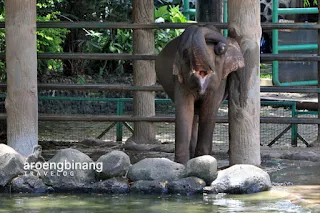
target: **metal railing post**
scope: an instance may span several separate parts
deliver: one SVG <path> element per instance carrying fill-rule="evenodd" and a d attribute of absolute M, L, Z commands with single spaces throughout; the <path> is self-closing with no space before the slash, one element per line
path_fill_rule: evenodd
<path fill-rule="evenodd" d="M 291 135 L 291 146 L 292 146 L 296 147 L 297 146 L 298 126 L 297 124 L 292 124 Z M 293 102 L 291 107 L 292 111 L 292 117 L 296 118 L 297 117 L 297 113 L 296 102 Z"/>
<path fill-rule="evenodd" d="M 224 0 L 223 5 L 223 23 L 227 23 L 228 21 L 228 13 L 227 6 L 228 0 Z M 224 36 L 228 36 L 228 29 L 224 29 L 223 32 Z"/>
<path fill-rule="evenodd" d="M 319 60 L 317 64 L 318 68 L 318 77 L 317 75 L 318 81 L 318 90 L 320 87 L 320 62 Z M 318 29 L 318 56 L 320 56 L 320 29 Z M 320 119 L 320 93 L 318 93 L 318 119 Z M 320 144 L 320 125 L 318 125 L 318 134 L 316 143 Z M 320 24 L 320 2 L 318 2 L 318 24 Z"/>
<path fill-rule="evenodd" d="M 183 11 L 185 16 L 186 16 L 187 20 L 190 20 L 190 15 L 189 10 L 190 12 L 189 0 L 184 0 L 184 2 L 183 9 L 184 7 Z"/>
<path fill-rule="evenodd" d="M 278 54 L 278 42 L 279 34 L 277 29 L 273 29 L 272 32 L 272 53 L 274 54 Z M 273 61 L 272 64 L 272 80 L 275 85 L 279 85 L 280 83 L 278 80 L 278 75 L 279 65 L 278 61 Z M 273 0 L 272 17 L 272 22 L 274 23 L 278 23 L 279 19 L 278 18 L 278 11 L 279 1 L 277 0 Z"/>
<path fill-rule="evenodd" d="M 272 32 L 272 42 L 273 54 L 278 54 L 280 50 L 281 51 L 304 50 L 317 49 L 319 45 L 315 44 L 303 44 L 283 45 L 279 46 L 279 32 L 277 29 L 273 29 Z M 302 14 L 306 13 L 309 14 L 313 14 L 318 13 L 318 8 L 279 8 L 279 0 L 273 0 L 272 18 L 272 22 L 274 23 L 278 23 L 279 21 L 279 17 L 278 19 L 279 14 Z M 272 66 L 272 78 L 274 85 L 279 86 L 297 86 L 316 85 L 318 84 L 317 80 L 293 81 L 295 82 L 280 82 L 279 77 L 279 62 L 277 61 L 273 61 Z"/>

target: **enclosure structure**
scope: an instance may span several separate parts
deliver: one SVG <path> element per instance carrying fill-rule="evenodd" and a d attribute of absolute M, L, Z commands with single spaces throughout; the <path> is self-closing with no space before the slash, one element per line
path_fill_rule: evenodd
<path fill-rule="evenodd" d="M 38 23 L 37 27 L 42 28 L 46 28 L 50 27 L 57 28 L 86 28 L 90 29 L 103 28 L 126 29 L 150 29 L 183 28 L 191 24 L 158 24 L 152 23 L 144 24 L 106 23 L 68 22 L 52 23 L 54 22 L 46 22 L 44 23 Z M 118 121 L 123 122 L 128 121 L 135 122 L 139 121 L 154 122 L 173 122 L 175 117 L 169 116 L 143 116 L 145 117 L 137 116 L 85 116 L 65 116 L 61 115 L 57 116 L 39 115 L 39 121 L 52 120 L 64 120 L 77 121 L 81 120 L 86 121 Z M 68 53 L 59 54 L 49 53 L 38 54 L 38 59 L 47 59 L 51 58 L 60 59 L 78 59 L 105 60 L 111 60 L 115 59 L 124 60 L 154 60 L 156 55 L 144 54 L 135 55 L 121 54 L 90 54 L 80 53 L 76 54 Z M 161 90 L 161 87 L 155 86 L 127 86 L 105 85 L 38 85 L 40 90 L 46 89 L 63 90 L 80 90 L 89 89 L 93 90 L 100 89 L 98 90 L 129 91 L 150 91 Z M 306 55 L 263 55 L 260 59 L 269 61 L 274 60 L 281 60 L 285 61 L 298 60 L 319 61 L 320 56 Z M 320 124 L 319 119 L 293 118 L 280 118 L 261 118 L 262 122 L 266 123 L 307 124 Z M 265 24 L 261 26 L 266 29 L 271 29 L 275 28 L 280 29 L 293 29 L 302 28 L 311 30 L 312 29 L 320 29 L 319 25 L 309 24 L 298 25 L 294 24 Z M 260 88 L 264 92 L 274 91 L 291 92 L 310 92 L 319 93 L 319 88 L 293 88 L 289 87 L 285 88 L 275 87 L 271 88 Z M 221 28 L 227 28 L 227 24 L 217 23 L 215 25 Z M 227 122 L 227 117 L 217 119 L 221 122 Z M 0 88 L 5 89 L 7 86 L 2 84 Z M 6 115 L 1 115 L 2 120 L 6 118 Z M 3 22 L 0 26 L 4 27 Z M 3 53 L 0 57 L 4 58 Z"/>
<path fill-rule="evenodd" d="M 242 70 L 230 74 L 228 78 L 229 112 L 229 136 L 230 158 L 229 160 L 231 165 L 238 164 L 248 164 L 261 165 L 260 148 L 260 63 L 260 40 L 261 36 L 260 15 L 260 3 L 255 0 L 228 0 L 228 7 L 229 35 L 237 40 L 240 46 L 245 62 L 245 66 Z"/>
<path fill-rule="evenodd" d="M 13 0 L 5 1 L 6 15 L 6 45 L 6 56 L 7 78 L 8 83 L 7 90 L 6 106 L 7 114 L 7 135 L 8 145 L 12 147 L 24 156 L 31 154 L 33 150 L 33 146 L 38 144 L 38 103 L 37 80 L 37 67 L 36 44 L 36 0 L 25 1 Z"/>

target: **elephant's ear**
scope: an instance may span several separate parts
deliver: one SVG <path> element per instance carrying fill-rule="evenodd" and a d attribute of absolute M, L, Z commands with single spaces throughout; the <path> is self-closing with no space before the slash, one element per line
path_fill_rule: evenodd
<path fill-rule="evenodd" d="M 229 38 L 228 39 L 228 49 L 226 53 L 225 52 L 225 57 L 223 74 L 223 78 L 226 79 L 228 75 L 232 72 L 244 67 L 245 66 L 244 59 L 242 54 L 238 43 L 235 39 Z"/>
<path fill-rule="evenodd" d="M 179 60 L 180 60 L 178 51 L 175 55 L 175 57 L 173 63 L 173 75 L 176 75 L 177 76 L 180 83 L 183 83 L 183 80 L 181 70 L 180 64 Z"/>

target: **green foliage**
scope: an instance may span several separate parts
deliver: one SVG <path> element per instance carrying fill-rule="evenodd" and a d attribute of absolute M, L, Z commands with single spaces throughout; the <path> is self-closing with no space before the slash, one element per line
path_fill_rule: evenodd
<path fill-rule="evenodd" d="M 63 2 L 63 0 L 37 0 L 37 15 L 40 16 L 46 16 L 47 14 L 56 13 L 57 11 L 55 6 Z"/>
<path fill-rule="evenodd" d="M 77 84 L 85 84 L 86 82 L 85 77 L 82 75 L 78 75 L 77 78 Z"/>
<path fill-rule="evenodd" d="M 66 37 L 68 30 L 64 29 L 46 29 L 37 29 L 37 52 L 62 52 L 62 45 Z M 55 11 L 55 3 L 63 1 L 61 0 L 38 0 L 37 5 L 37 21 L 55 21 L 59 20 L 57 16 L 60 12 Z M 38 60 L 38 71 L 40 75 L 42 72 L 51 71 L 62 71 L 62 62 L 59 60 Z M 0 52 L 4 53 L 5 49 L 5 30 L 0 28 Z M 5 82 L 6 80 L 5 64 L 4 61 L 0 61 L 0 82 Z M 0 0 L 0 7 L 3 10 L 0 10 L 0 22 L 5 22 L 5 12 L 1 5 L 4 5 L 4 1 Z"/>
<path fill-rule="evenodd" d="M 187 22 L 186 18 L 179 9 L 179 6 L 174 6 L 168 5 L 170 6 L 162 6 L 155 10 L 155 16 L 156 22 L 161 22 L 159 21 L 165 22 L 178 23 L 182 23 Z M 160 52 L 165 45 L 171 40 L 176 37 L 180 35 L 184 31 L 181 29 L 175 29 L 171 30 L 169 29 L 161 30 L 163 29 L 159 30 L 155 30 L 155 47 L 157 52 Z"/>
<path fill-rule="evenodd" d="M 311 5 L 310 0 L 303 0 L 304 7 L 310 7 Z M 317 0 L 313 0 L 313 4 L 316 5 L 318 4 Z"/>
<path fill-rule="evenodd" d="M 84 40 L 81 41 L 81 49 L 86 52 L 118 53 L 133 53 L 133 47 L 132 30 L 124 30 L 118 29 L 116 30 L 92 31 L 86 35 L 89 36 Z M 126 71 L 131 71 L 131 62 L 125 61 L 106 61 L 102 63 L 92 63 L 85 65 L 87 67 L 86 71 L 90 74 L 96 73 L 98 72 L 100 77 L 105 72 L 112 72 L 120 74 Z M 163 20 L 163 22 L 182 23 L 187 22 L 186 18 L 180 11 L 178 6 L 162 6 L 155 10 L 155 17 L 156 21 Z M 178 29 L 172 30 L 167 29 L 165 30 L 155 30 L 155 49 L 158 53 L 170 40 L 180 35 L 183 31 L 182 29 Z"/>
<path fill-rule="evenodd" d="M 87 52 L 104 53 L 113 53 L 117 54 L 126 53 L 133 53 L 132 34 L 132 30 L 123 30 L 119 29 L 111 30 L 107 29 L 100 33 L 95 32 L 91 30 L 90 39 L 88 40 L 84 40 L 81 44 L 83 51 Z M 111 61 L 104 61 L 99 63 L 95 62 L 94 64 L 89 62 L 90 64 L 86 65 L 88 74 L 92 74 L 98 73 L 100 77 L 103 75 L 104 71 L 109 72 L 117 72 L 119 75 L 125 71 L 125 65 L 130 66 L 130 62 L 126 61 L 115 61 L 109 60 Z"/>
<path fill-rule="evenodd" d="M 63 29 L 50 28 L 46 29 L 37 29 L 37 51 L 41 53 L 44 52 L 50 52 L 57 53 L 65 51 L 95 53 L 133 53 L 133 45 L 132 30 L 112 29 L 91 30 L 83 29 L 75 29 L 69 30 Z M 132 9 L 131 0 L 68 0 L 37 0 L 37 21 L 87 21 L 120 22 L 131 22 L 131 13 Z M 72 74 L 97 74 L 101 76 L 107 72 L 115 72 L 119 74 L 133 69 L 130 61 L 117 61 L 113 60 L 103 61 L 77 60 L 71 60 L 62 62 L 61 60 L 38 60 L 38 69 L 39 75 L 48 71 L 62 71 L 65 67 L 66 63 L 70 63 L 75 72 Z M 163 20 L 163 22 L 181 23 L 187 22 L 186 18 L 180 11 L 178 6 L 167 5 L 155 9 L 155 17 L 156 21 Z M 184 31 L 180 29 L 168 30 L 155 30 L 155 50 L 158 52 L 171 40 L 181 34 Z M 4 37 L 5 39 L 4 29 L 0 29 L 0 52 L 4 52 L 5 46 Z M 4 10 L 1 11 L 4 0 L 0 0 L 0 17 L 0 21 L 4 21 Z M 5 66 L 3 61 L 0 61 L 0 81 L 5 78 L 1 76 Z M 83 80 L 80 75 L 78 83 L 82 83 Z"/>
<path fill-rule="evenodd" d="M 90 21 L 113 22 L 131 22 L 131 12 L 132 8 L 131 4 L 131 0 L 80 0 L 76 1 L 72 0 L 65 0 L 60 4 L 56 5 L 56 7 L 61 13 L 61 19 L 64 21 Z M 116 30 L 104 29 L 98 30 L 76 29 L 72 29 L 67 36 L 67 40 L 64 44 L 64 50 L 73 52 L 104 53 L 123 53 L 132 51 L 132 32 L 128 30 Z M 104 61 L 71 60 L 69 61 L 64 61 L 64 74 L 70 75 L 79 74 L 98 74 L 102 75 L 104 71 L 112 71 L 116 69 L 121 69 L 122 65 L 130 62 Z"/>
<path fill-rule="evenodd" d="M 272 75 L 270 74 L 262 74 L 261 72 L 260 77 L 260 78 L 267 79 L 272 79 Z"/>
<path fill-rule="evenodd" d="M 62 45 L 65 39 L 68 32 L 68 30 L 64 29 L 45 28 L 43 29 L 38 29 L 37 32 L 37 51 L 41 53 L 44 52 L 52 52 L 54 53 L 63 52 L 63 49 L 61 45 Z M 50 59 L 52 60 L 38 60 L 38 72 L 43 73 L 41 72 L 52 71 L 61 71 L 63 65 L 61 60 L 56 60 Z M 57 17 L 58 12 L 53 13 L 42 16 L 37 16 L 37 21 L 42 21 L 40 22 L 49 21 L 55 21 L 59 20 Z"/>

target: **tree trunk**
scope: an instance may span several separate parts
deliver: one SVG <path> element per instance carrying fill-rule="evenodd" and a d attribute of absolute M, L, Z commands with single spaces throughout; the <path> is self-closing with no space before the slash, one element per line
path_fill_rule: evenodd
<path fill-rule="evenodd" d="M 199 1 L 196 1 L 196 18 L 197 22 L 223 22 L 223 0 L 203 0 Z"/>
<path fill-rule="evenodd" d="M 138 86 L 145 86 L 154 85 L 156 81 L 155 66 L 154 61 L 146 61 L 141 60 L 133 62 L 134 78 L 134 84 Z M 133 31 L 133 42 L 134 54 L 154 54 L 154 34 L 153 30 L 138 29 Z M 139 92 L 134 92 L 134 116 L 155 116 L 154 92 Z M 154 4 L 153 0 L 132 0 L 133 8 L 133 23 L 154 23 Z M 130 140 L 134 141 L 136 143 L 151 143 L 155 142 L 155 128 L 152 122 L 136 122 L 134 125 L 134 134 Z"/>
<path fill-rule="evenodd" d="M 247 164 L 260 165 L 261 161 L 260 152 L 260 47 L 261 30 L 260 19 L 260 2 L 256 0 L 228 0 L 228 7 L 229 35 L 237 40 L 240 45 L 245 61 L 245 68 L 233 73 L 229 77 L 229 122 L 230 150 L 230 165 L 239 164 Z"/>
<path fill-rule="evenodd" d="M 318 124 L 318 133 L 317 138 L 311 145 L 311 146 L 315 146 L 320 147 L 320 124 Z M 320 62 L 319 60 L 317 65 L 318 67 L 318 80 L 318 90 L 320 87 Z M 320 56 L 320 29 L 318 29 L 318 56 Z M 320 93 L 318 93 L 318 119 L 320 119 Z M 318 12 L 319 10 L 318 17 L 318 24 L 320 24 L 320 2 L 318 5 Z"/>
<path fill-rule="evenodd" d="M 33 146 L 38 144 L 38 108 L 37 85 L 37 64 L 36 41 L 36 0 L 5 0 L 6 16 L 5 23 L 6 21 L 6 52 L 7 80 L 8 84 L 7 89 L 8 94 L 5 103 L 7 114 L 7 133 L 8 145 L 13 148 L 21 154 L 25 156 L 31 154 L 33 150 Z"/>

